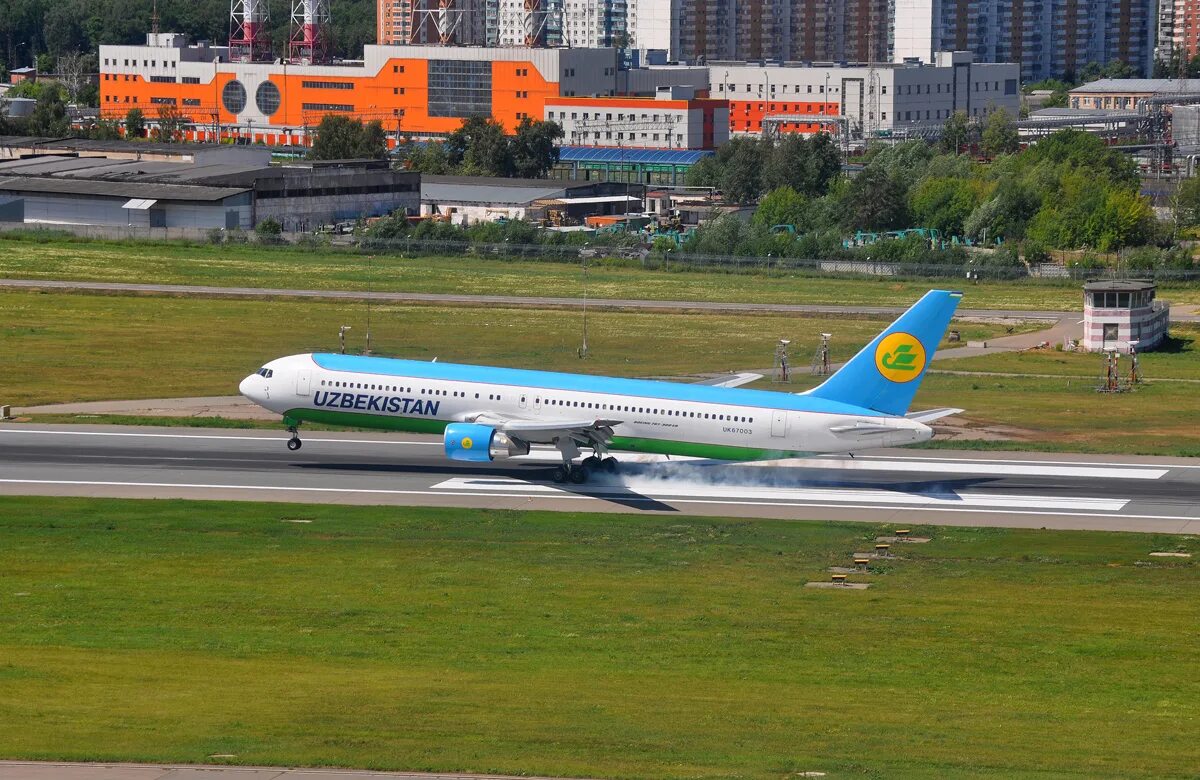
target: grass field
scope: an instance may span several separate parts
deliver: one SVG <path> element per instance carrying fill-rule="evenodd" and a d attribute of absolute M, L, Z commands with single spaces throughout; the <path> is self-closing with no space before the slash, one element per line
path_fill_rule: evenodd
<path fill-rule="evenodd" d="M 6 373 L 0 377 L 0 402 L 17 406 L 61 402 L 233 394 L 240 379 L 267 359 L 300 351 L 335 349 L 338 324 L 352 324 L 351 344 L 361 348 L 366 309 L 360 304 L 304 303 L 0 292 L 0 349 L 6 356 Z M 884 326 L 882 321 L 751 316 L 595 312 L 588 314 L 590 358 L 578 359 L 582 317 L 576 312 L 549 310 L 490 310 L 464 316 L 464 309 L 421 306 L 373 306 L 372 341 L 378 354 L 629 376 L 671 376 L 770 367 L 775 338 L 791 337 L 797 379 L 791 386 L 762 381 L 760 387 L 801 391 L 817 382 L 805 370 L 820 331 L 833 331 L 832 360 L 845 360 Z M 1072 377 L 929 375 L 917 395 L 914 408 L 961 407 L 972 425 L 1016 429 L 1017 448 L 1200 456 L 1200 389 L 1192 383 L 1155 383 L 1121 396 L 1095 394 L 1098 357 L 1042 354 L 988 356 L 986 369 L 1036 374 L 1066 374 L 1057 361 L 1065 357 L 1079 372 Z M 1182 330 L 1174 353 L 1145 356 L 1147 376 L 1200 377 L 1193 330 Z M 962 329 L 965 340 L 994 336 L 998 326 L 966 324 Z M 977 358 L 935 363 L 939 370 L 983 370 Z M 1025 371 L 1034 360 L 1045 370 Z"/>
<path fill-rule="evenodd" d="M 882 530 L 857 524 L 165 501 L 0 498 L 0 724 L 0 755 L 10 758 L 203 762 L 224 753 L 235 763 L 487 771 L 632 778 L 785 778 L 803 771 L 827 771 L 831 777 L 1186 777 L 1200 765 L 1200 684 L 1197 680 L 1200 570 L 1194 560 L 1148 558 L 1150 550 L 1200 551 L 1197 539 L 1146 535 L 937 528 L 933 540 L 873 569 L 871 591 L 805 590 Z"/>
<path fill-rule="evenodd" d="M 1103 372 L 1103 357 L 1096 354 L 1059 352 L 1051 350 L 1026 351 L 961 359 L 939 365 L 938 369 L 1079 377 L 1098 381 Z M 1145 379 L 1184 379 L 1200 381 L 1200 325 L 1185 323 L 1170 326 L 1171 339 L 1162 349 L 1139 355 L 1139 362 Z M 1127 356 L 1122 356 L 1119 364 L 1124 374 L 1131 366 Z"/>
<path fill-rule="evenodd" d="M 582 275 L 577 264 L 455 257 L 404 258 L 380 255 L 370 261 L 353 253 L 250 246 L 214 246 L 145 242 L 32 241 L 0 238 L 0 277 L 16 278 L 294 288 L 533 296 L 579 296 L 583 294 Z M 788 273 L 768 274 L 645 271 L 637 268 L 595 266 L 589 272 L 587 295 L 597 298 L 620 298 L 902 306 L 914 301 L 930 288 L 961 283 L 952 281 L 893 281 L 870 279 L 833 279 Z M 989 282 L 968 288 L 963 308 L 1082 310 L 1082 293 L 1077 282 Z M 1163 286 L 1159 297 L 1179 303 L 1200 304 L 1200 285 Z"/>
<path fill-rule="evenodd" d="M 235 394 L 238 381 L 269 359 L 308 350 L 336 351 L 338 326 L 348 323 L 351 349 L 362 349 L 367 313 L 363 304 L 105 296 L 0 292 L 0 350 L 5 356 L 6 374 L 0 378 L 0 403 L 19 405 L 76 401 Z M 791 338 L 797 362 L 807 365 L 822 331 L 833 331 L 833 360 L 847 359 L 887 323 L 879 320 L 824 319 L 769 316 L 595 312 L 588 313 L 590 357 L 584 362 L 577 357 L 582 335 L 581 313 L 556 310 L 469 310 L 426 306 L 376 305 L 371 308 L 372 344 L 376 353 L 401 357 L 634 376 L 673 375 L 771 366 L 776 338 Z M 963 338 L 985 338 L 1002 331 L 996 326 L 964 324 Z"/>

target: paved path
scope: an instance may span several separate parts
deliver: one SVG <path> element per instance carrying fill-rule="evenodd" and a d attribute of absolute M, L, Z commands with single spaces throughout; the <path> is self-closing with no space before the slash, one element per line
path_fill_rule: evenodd
<path fill-rule="evenodd" d="M 580 486 L 552 484 L 549 472 L 559 460 L 557 452 L 539 449 L 525 457 L 485 464 L 465 464 L 446 460 L 441 437 L 367 433 L 311 433 L 297 453 L 286 450 L 284 432 L 0 424 L 0 495 L 55 495 L 92 497 L 171 498 L 403 506 L 409 505 L 631 513 L 663 513 L 790 520 L 796 519 L 1183 533 L 1200 533 L 1200 461 L 1185 459 L 955 451 L 881 450 L 851 458 L 820 457 L 751 465 L 621 454 L 622 471 Z"/>
<path fill-rule="evenodd" d="M 546 778 L 450 773 L 375 772 L 343 769 L 314 769 L 271 767 L 240 767 L 219 765 L 43 762 L 0 761 L 0 780 L 461 780 L 553 780 Z"/>
<path fill-rule="evenodd" d="M 452 305 L 487 305 L 535 308 L 582 308 L 585 304 L 579 297 L 537 297 L 330 290 L 232 287 L 189 285 L 118 283 L 73 281 L 0 279 L 0 288 L 34 289 L 245 298 L 294 298 L 417 303 Z M 598 309 L 652 310 L 690 310 L 719 312 L 894 316 L 904 311 L 906 307 L 723 302 L 629 299 L 587 299 L 586 307 Z M 959 309 L 956 319 L 989 319 L 1055 321 L 1071 316 L 1071 312 L 1004 309 Z"/>

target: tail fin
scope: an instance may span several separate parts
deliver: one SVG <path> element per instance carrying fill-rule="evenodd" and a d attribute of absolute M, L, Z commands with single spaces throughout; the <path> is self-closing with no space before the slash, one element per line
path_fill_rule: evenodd
<path fill-rule="evenodd" d="M 826 381 L 806 394 L 894 415 L 901 415 L 906 413 L 934 353 L 962 296 L 961 292 L 931 290 Z"/>

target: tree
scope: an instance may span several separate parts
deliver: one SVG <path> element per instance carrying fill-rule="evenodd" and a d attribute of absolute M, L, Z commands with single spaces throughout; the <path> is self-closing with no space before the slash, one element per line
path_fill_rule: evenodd
<path fill-rule="evenodd" d="M 84 88 L 90 81 L 87 74 L 94 71 L 94 67 L 91 61 L 93 57 L 79 52 L 67 52 L 58 57 L 58 73 L 59 81 L 67 91 L 68 99 L 73 103 L 78 103 L 80 95 Z"/>
<path fill-rule="evenodd" d="M 466 119 L 460 128 L 451 133 L 446 142 L 447 158 L 451 165 L 459 167 L 464 174 L 497 177 L 510 177 L 514 175 L 515 166 L 509 141 L 501 124 L 490 118 L 477 116 Z"/>
<path fill-rule="evenodd" d="M 736 138 L 729 141 L 724 147 L 731 147 L 729 155 L 718 154 L 718 162 L 724 164 L 719 176 L 718 185 L 727 201 L 735 203 L 748 203 L 754 201 L 763 191 L 762 175 L 763 171 L 760 143 L 754 139 Z"/>
<path fill-rule="evenodd" d="M 1185 180 L 1179 185 L 1175 201 L 1175 210 L 1176 220 L 1183 226 L 1194 226 L 1200 224 L 1200 177 L 1193 177 Z"/>
<path fill-rule="evenodd" d="M 752 218 L 752 223 L 769 227 L 776 225 L 791 225 L 797 227 L 797 232 L 803 232 L 806 225 L 805 212 L 809 201 L 791 187 L 786 185 L 770 192 L 761 199 Z"/>
<path fill-rule="evenodd" d="M 964 223 L 979 204 L 978 183 L 965 178 L 945 177 L 931 177 L 922 180 L 909 194 L 909 207 L 915 223 L 921 226 L 935 228 L 947 235 L 962 235 Z"/>
<path fill-rule="evenodd" d="M 843 223 L 848 229 L 887 230 L 904 226 L 908 218 L 906 203 L 906 192 L 903 184 L 889 177 L 883 168 L 869 165 L 851 181 L 844 200 Z"/>
<path fill-rule="evenodd" d="M 258 222 L 254 229 L 259 243 L 266 244 L 277 244 L 284 243 L 282 236 L 282 225 L 272 217 L 268 217 Z"/>
<path fill-rule="evenodd" d="M 70 119 L 67 114 L 66 108 L 58 89 L 44 89 L 35 106 L 28 124 L 29 131 L 32 135 L 51 136 L 64 136 L 70 133 Z"/>
<path fill-rule="evenodd" d="M 527 117 L 521 120 L 511 141 L 514 174 L 519 177 L 532 178 L 543 178 L 558 161 L 559 155 L 556 143 L 563 138 L 563 130 L 556 122 L 533 120 Z"/>
<path fill-rule="evenodd" d="M 759 143 L 759 151 L 763 159 L 762 187 L 769 191 L 786 185 L 806 196 L 819 196 L 828 191 L 829 183 L 841 174 L 841 156 L 828 133 L 819 133 L 807 139 L 800 134 L 788 134 L 774 143 L 767 141 Z"/>
<path fill-rule="evenodd" d="M 87 137 L 94 140 L 121 140 L 121 125 L 117 120 L 109 119 L 100 119 L 90 128 L 86 132 Z"/>
<path fill-rule="evenodd" d="M 433 141 L 418 142 L 408 138 L 403 140 L 397 145 L 396 154 L 396 167 L 432 175 L 444 175 L 452 173 L 453 169 L 448 160 L 444 143 Z"/>
<path fill-rule="evenodd" d="M 154 138 L 159 141 L 165 143 L 179 142 L 183 140 L 183 135 L 188 123 L 187 117 L 183 116 L 174 104 L 164 104 L 159 106 L 157 113 L 157 126 L 154 131 Z"/>
<path fill-rule="evenodd" d="M 1019 138 L 1016 126 L 1006 110 L 1001 107 L 989 113 L 982 136 L 982 147 L 987 156 L 994 157 L 1004 154 L 1012 154 L 1019 150 Z"/>
<path fill-rule="evenodd" d="M 126 114 L 124 120 L 125 138 L 130 139 L 141 138 L 145 136 L 145 119 L 144 114 L 140 108 L 131 108 Z"/>
<path fill-rule="evenodd" d="M 340 115 L 326 114 L 316 129 L 316 137 L 308 155 L 309 159 L 322 160 L 359 159 L 383 159 L 387 158 L 386 134 L 380 122 L 374 121 L 364 125 L 361 121 Z"/>
<path fill-rule="evenodd" d="M 968 115 L 963 111 L 955 111 L 944 123 L 941 141 L 942 150 L 948 153 L 958 154 L 968 150 L 971 138 L 971 125 Z"/>

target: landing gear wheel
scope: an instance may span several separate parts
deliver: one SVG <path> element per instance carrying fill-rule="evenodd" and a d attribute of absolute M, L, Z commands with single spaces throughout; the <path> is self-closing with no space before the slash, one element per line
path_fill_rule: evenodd
<path fill-rule="evenodd" d="M 570 468 L 569 478 L 571 483 L 579 485 L 584 483 L 587 481 L 590 474 L 590 469 L 585 466 L 574 466 Z"/>
<path fill-rule="evenodd" d="M 302 441 L 297 437 L 294 437 L 288 440 L 287 444 L 288 450 L 295 451 L 300 449 L 302 445 Z"/>
<path fill-rule="evenodd" d="M 570 478 L 571 470 L 567 465 L 560 465 L 553 470 L 552 480 L 557 484 L 563 484 Z"/>
<path fill-rule="evenodd" d="M 619 461 L 614 457 L 609 456 L 603 459 L 601 465 L 604 471 L 611 474 L 616 473 L 619 468 Z"/>
<path fill-rule="evenodd" d="M 588 469 L 596 469 L 601 467 L 601 459 L 596 456 L 589 456 L 581 462 L 581 467 Z"/>

